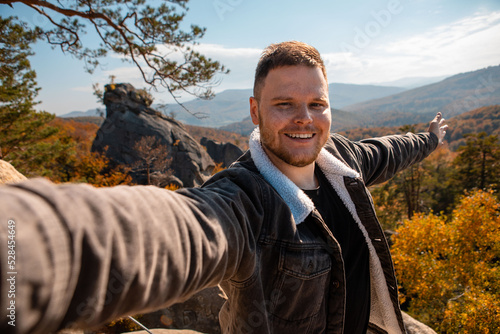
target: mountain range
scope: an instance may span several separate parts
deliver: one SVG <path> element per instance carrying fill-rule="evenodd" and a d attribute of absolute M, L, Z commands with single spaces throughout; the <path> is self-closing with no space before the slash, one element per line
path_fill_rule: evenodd
<path fill-rule="evenodd" d="M 426 122 L 432 118 L 437 111 L 442 111 L 447 118 L 484 106 L 500 104 L 500 65 L 448 77 L 443 80 L 412 89 L 402 87 L 371 85 L 361 85 L 334 83 L 329 85 L 330 97 L 332 109 L 332 131 L 338 131 L 362 127 L 399 126 Z M 210 100 L 194 99 L 183 104 L 191 112 L 199 116 L 194 117 L 177 104 L 153 105 L 154 108 L 187 124 L 217 128 L 246 135 L 254 128 L 249 116 L 248 98 L 253 94 L 251 89 L 223 91 Z M 98 111 L 94 109 L 86 112 L 73 112 L 60 117 L 98 116 Z M 207 117 L 202 119 L 199 115 Z"/>
<path fill-rule="evenodd" d="M 239 122 L 249 115 L 249 97 L 253 95 L 252 89 L 241 89 L 237 90 L 226 90 L 217 94 L 214 98 L 210 100 L 196 99 L 182 103 L 191 113 L 186 112 L 183 107 L 177 104 L 164 104 L 166 105 L 153 104 L 152 107 L 187 124 L 208 127 L 219 127 L 234 123 Z M 371 85 L 357 85 L 353 84 L 331 83 L 329 89 L 333 108 L 341 108 L 350 105 L 395 94 L 404 91 L 406 88 Z M 99 116 L 99 110 L 92 109 L 85 112 L 75 111 L 59 116 L 64 118 L 73 117 Z M 104 107 L 100 111 L 104 111 Z"/>
<path fill-rule="evenodd" d="M 172 115 L 178 120 L 190 125 L 195 125 L 209 127 L 222 127 L 242 120 L 249 115 L 249 97 L 253 95 L 252 89 L 242 89 L 238 90 L 226 90 L 216 95 L 213 99 L 209 100 L 197 99 L 189 101 L 183 104 L 190 112 L 198 115 L 198 118 L 188 113 L 178 104 L 168 104 L 164 106 L 153 105 L 153 108 L 158 109 L 167 114 Z M 405 88 L 370 85 L 357 85 L 353 84 L 331 83 L 329 89 L 333 108 L 341 108 L 350 105 L 399 93 L 405 90 Z"/>
<path fill-rule="evenodd" d="M 363 102 L 345 107 L 343 110 L 357 115 L 361 126 L 390 126 L 417 123 L 429 118 L 439 111 L 443 112 L 448 118 L 484 106 L 500 104 L 500 66 L 491 66 L 480 70 L 454 75 L 439 82 L 406 91 L 386 97 Z"/>
<path fill-rule="evenodd" d="M 475 71 L 454 75 L 441 81 L 387 96 L 349 105 L 338 109 L 332 108 L 332 125 L 331 130 L 335 132 L 358 128 L 403 126 L 408 124 L 427 123 L 439 110 L 448 118 L 482 107 L 500 104 L 500 65 L 490 67 Z M 245 135 L 249 134 L 254 127 L 249 117 L 240 122 L 221 127 L 221 129 L 238 132 Z"/>

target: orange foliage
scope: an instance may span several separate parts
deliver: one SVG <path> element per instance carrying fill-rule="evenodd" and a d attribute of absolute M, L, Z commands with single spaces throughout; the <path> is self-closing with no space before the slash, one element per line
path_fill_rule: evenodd
<path fill-rule="evenodd" d="M 500 247 L 500 203 L 491 191 L 487 192 L 479 190 L 464 197 L 453 213 L 453 218 L 448 222 L 445 217 L 430 214 L 426 216 L 419 214 L 401 226 L 394 237 L 393 254 L 397 275 L 401 283 L 401 301 L 411 315 L 445 333 L 493 333 L 500 328 Z"/>
<path fill-rule="evenodd" d="M 69 120 L 61 118 L 56 118 L 48 124 L 52 126 L 57 126 L 60 130 L 59 135 L 62 135 L 73 138 L 78 144 L 86 144 L 90 147 L 92 143 L 99 128 L 100 127 L 96 124 L 84 122 L 78 122 L 74 120 Z"/>
<path fill-rule="evenodd" d="M 61 165 L 50 175 L 50 179 L 55 182 L 83 182 L 98 186 L 112 186 L 120 184 L 131 184 L 131 178 L 128 174 L 128 170 L 122 166 L 110 166 L 110 162 L 108 158 L 101 154 L 89 152 L 99 127 L 100 126 L 92 123 L 80 122 L 60 118 L 56 118 L 49 124 L 60 129 L 58 133 L 46 141 L 59 141 L 66 144 L 70 147 L 60 157 L 59 161 L 51 163 Z"/>

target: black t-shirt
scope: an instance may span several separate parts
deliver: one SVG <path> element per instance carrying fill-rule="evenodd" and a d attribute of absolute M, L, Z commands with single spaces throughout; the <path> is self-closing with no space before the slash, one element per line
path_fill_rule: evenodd
<path fill-rule="evenodd" d="M 365 334 L 367 330 L 370 310 L 370 284 L 369 261 L 369 253 L 366 241 L 359 227 L 346 207 L 321 170 L 317 167 L 315 171 L 319 184 L 319 188 L 314 190 L 305 190 L 305 193 L 310 197 L 329 228 L 340 245 L 345 268 L 346 284 L 346 311 L 345 318 L 344 333 L 353 334 Z"/>

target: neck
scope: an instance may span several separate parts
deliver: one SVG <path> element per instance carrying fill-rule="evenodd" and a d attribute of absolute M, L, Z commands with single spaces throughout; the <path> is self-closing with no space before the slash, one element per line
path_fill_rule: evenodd
<path fill-rule="evenodd" d="M 317 188 L 319 184 L 314 172 L 315 168 L 315 163 L 310 164 L 304 167 L 297 167 L 289 165 L 287 168 L 282 168 L 278 167 L 283 173 L 285 175 L 301 189 L 306 190 L 312 190 Z"/>
<path fill-rule="evenodd" d="M 304 190 L 309 190 L 316 189 L 319 184 L 314 172 L 315 170 L 315 162 L 312 163 L 303 167 L 299 167 L 288 164 L 268 153 L 268 156 L 273 164 L 286 176 L 294 183 L 300 188 Z"/>

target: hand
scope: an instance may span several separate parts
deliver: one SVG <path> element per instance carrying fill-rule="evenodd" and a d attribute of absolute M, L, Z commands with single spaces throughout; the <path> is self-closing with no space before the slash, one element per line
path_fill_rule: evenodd
<path fill-rule="evenodd" d="M 448 125 L 444 124 L 445 120 L 442 116 L 441 112 L 438 112 L 435 117 L 430 123 L 428 130 L 428 132 L 434 133 L 438 138 L 440 144 L 442 144 L 444 138 L 446 134 L 446 130 L 448 129 Z"/>

